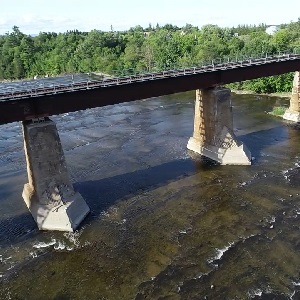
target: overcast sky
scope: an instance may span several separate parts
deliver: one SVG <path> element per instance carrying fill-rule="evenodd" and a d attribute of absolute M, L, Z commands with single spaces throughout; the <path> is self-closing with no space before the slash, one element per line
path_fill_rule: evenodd
<path fill-rule="evenodd" d="M 64 32 L 68 30 L 77 29 L 83 31 L 88 31 L 95 29 L 106 31 L 110 29 L 112 24 L 114 30 L 123 30 L 138 25 L 146 27 L 151 23 L 153 25 L 171 23 L 180 27 L 188 23 L 200 27 L 206 24 L 216 24 L 222 27 L 243 24 L 254 24 L 265 23 L 269 25 L 297 21 L 300 16 L 300 0 L 267 0 L 250 0 L 246 1 L 238 0 L 135 0 L 40 0 L 0 0 L 2 2 L 0 7 L 0 35 L 10 31 L 14 25 L 18 26 L 23 33 L 30 34 L 36 34 L 42 31 L 51 32 Z"/>

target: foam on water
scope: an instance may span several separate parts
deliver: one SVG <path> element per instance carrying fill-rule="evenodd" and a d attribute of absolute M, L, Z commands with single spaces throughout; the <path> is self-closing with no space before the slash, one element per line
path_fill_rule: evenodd
<path fill-rule="evenodd" d="M 258 172 L 253 175 L 249 180 L 244 181 L 237 184 L 237 187 L 244 187 L 254 183 L 256 179 L 265 178 L 267 177 L 267 173 L 264 171 L 262 172 Z"/>
<path fill-rule="evenodd" d="M 82 233 L 83 227 L 82 230 L 80 230 L 73 232 L 66 232 L 65 231 L 64 236 L 72 245 L 73 243 L 73 248 L 79 248 L 81 245 L 79 239 Z M 85 244 L 86 246 L 86 243 Z"/>
<path fill-rule="evenodd" d="M 244 237 L 240 237 L 240 239 L 244 242 L 248 239 L 249 239 L 256 236 L 256 234 L 251 234 L 251 235 Z"/>
<path fill-rule="evenodd" d="M 290 176 L 291 176 L 293 171 L 294 171 L 300 167 L 300 162 L 295 162 L 293 167 L 291 167 L 285 170 L 282 170 L 281 173 L 284 177 L 287 182 L 290 182 Z"/>
<path fill-rule="evenodd" d="M 254 289 L 248 292 L 248 296 L 251 298 L 255 298 L 253 297 L 257 296 L 261 297 L 263 292 L 261 289 Z"/>
<path fill-rule="evenodd" d="M 39 249 L 43 248 L 47 248 L 56 244 L 56 239 L 52 239 L 51 241 L 47 243 L 45 242 L 38 242 L 37 244 L 33 245 L 33 248 Z"/>
<path fill-rule="evenodd" d="M 289 295 L 289 299 L 293 300 L 294 294 L 295 296 L 295 291 L 294 291 Z"/>
<path fill-rule="evenodd" d="M 220 249 L 216 248 L 215 251 L 216 249 L 216 255 L 213 257 L 209 259 L 208 260 L 208 261 L 211 265 L 212 263 L 217 261 L 221 259 L 226 252 L 233 246 L 236 244 L 234 242 L 230 242 L 229 245 L 225 246 L 225 247 Z"/>
<path fill-rule="evenodd" d="M 67 246 L 64 242 L 59 241 L 54 245 L 54 249 L 57 250 L 66 250 L 71 251 L 75 248 Z"/>
<path fill-rule="evenodd" d="M 38 242 L 32 246 L 35 249 L 44 249 L 51 248 L 51 247 L 55 250 L 64 250 L 71 251 L 75 249 L 76 248 L 80 247 L 80 243 L 79 239 L 81 232 L 79 231 L 72 233 L 71 232 L 67 232 L 63 234 L 66 240 L 60 240 L 53 238 L 49 241 L 47 242 L 41 241 L 43 242 Z M 34 252 L 30 252 L 31 257 L 36 257 L 37 254 Z"/>
<path fill-rule="evenodd" d="M 4 264 L 5 264 L 10 260 L 12 259 L 12 256 L 6 257 L 8 258 L 3 258 L 2 254 L 1 256 L 0 254 L 0 262 Z"/>
<path fill-rule="evenodd" d="M 200 279 L 205 276 L 209 275 L 212 271 L 212 270 L 206 273 L 201 273 L 192 279 L 194 279 L 195 280 Z"/>
<path fill-rule="evenodd" d="M 253 298 L 257 296 L 261 297 L 262 296 L 264 295 L 262 294 L 272 294 L 273 292 L 273 290 L 269 287 L 271 286 L 265 286 L 267 287 L 259 288 L 255 288 L 251 289 L 247 292 L 248 296 L 248 297 Z"/>
<path fill-rule="evenodd" d="M 29 252 L 29 253 L 31 257 L 32 258 L 36 258 L 38 256 L 36 252 Z"/>

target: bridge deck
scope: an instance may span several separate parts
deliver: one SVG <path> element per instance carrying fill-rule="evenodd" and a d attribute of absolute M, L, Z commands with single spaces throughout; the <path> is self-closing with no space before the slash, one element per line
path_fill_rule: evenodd
<path fill-rule="evenodd" d="M 235 62 L 229 62 L 221 64 L 215 64 L 199 67 L 188 68 L 180 70 L 171 70 L 160 72 L 105 79 L 97 81 L 79 82 L 72 82 L 56 85 L 39 87 L 29 86 L 22 87 L 17 90 L 4 90 L 0 91 L 0 124 L 8 123 L 80 110 L 154 97 L 202 88 L 206 88 L 218 85 L 275 75 L 300 70 L 300 54 L 285 54 L 280 56 L 246 60 Z"/>

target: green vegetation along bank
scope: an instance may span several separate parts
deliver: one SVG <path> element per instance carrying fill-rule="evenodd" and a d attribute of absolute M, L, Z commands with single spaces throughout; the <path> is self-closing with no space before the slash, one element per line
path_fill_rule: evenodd
<path fill-rule="evenodd" d="M 160 26 L 144 28 L 137 26 L 123 32 L 93 30 L 89 32 L 82 32 L 75 30 L 64 33 L 42 32 L 35 36 L 23 34 L 17 26 L 13 27 L 12 31 L 0 37 L 0 80 L 14 80 L 39 76 L 55 76 L 60 74 L 84 72 L 102 72 L 106 74 L 118 75 L 139 72 L 161 70 L 169 68 L 181 68 L 200 64 L 223 57 L 234 57 L 244 55 L 245 57 L 276 53 L 286 51 L 300 51 L 300 17 L 298 21 L 280 25 L 278 31 L 271 35 L 266 32 L 267 25 L 263 24 L 252 26 L 243 25 L 231 28 L 222 28 L 215 25 L 205 25 L 201 29 L 188 24 L 182 28 L 171 25 Z M 293 73 L 232 84 L 230 88 L 238 90 L 250 90 L 257 93 L 287 92 L 291 90 Z"/>

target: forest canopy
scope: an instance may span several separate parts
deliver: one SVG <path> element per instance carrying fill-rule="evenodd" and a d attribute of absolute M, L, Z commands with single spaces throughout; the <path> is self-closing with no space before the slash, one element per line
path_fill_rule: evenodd
<path fill-rule="evenodd" d="M 295 51 L 300 52 L 300 17 L 298 21 L 280 25 L 279 30 L 272 35 L 265 32 L 267 27 L 264 23 L 257 26 L 242 25 L 230 28 L 222 28 L 216 25 L 206 25 L 200 28 L 188 24 L 182 28 L 169 24 L 162 26 L 157 25 L 154 27 L 150 25 L 146 28 L 138 26 L 122 32 L 113 30 L 106 32 L 95 30 L 88 32 L 81 32 L 77 30 L 72 30 L 65 33 L 41 32 L 37 36 L 26 35 L 16 26 L 12 27 L 12 31 L 0 36 L 0 80 L 13 80 L 27 78 L 32 78 L 36 76 L 53 76 L 64 74 L 88 72 L 101 72 L 107 74 L 126 74 L 138 72 L 161 70 L 169 68 L 181 68 L 197 65 L 224 57 L 234 57 L 243 55 L 246 57 L 264 55 L 265 53 L 274 54 L 285 51 Z M 278 76 L 264 78 L 230 85 L 234 88 L 251 90 L 260 93 L 291 91 L 291 87 L 293 74 L 285 74 Z"/>

